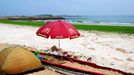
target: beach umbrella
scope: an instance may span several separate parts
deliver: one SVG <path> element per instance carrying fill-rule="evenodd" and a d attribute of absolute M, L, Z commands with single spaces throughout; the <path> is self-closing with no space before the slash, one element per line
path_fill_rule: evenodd
<path fill-rule="evenodd" d="M 18 46 L 14 46 L 6 48 L 1 51 L 0 52 L 0 71 L 1 73 L 14 74 L 18 74 L 33 70 L 43 67 L 39 59 L 31 52 L 22 47 Z"/>
<path fill-rule="evenodd" d="M 35 33 L 39 36 L 43 36 L 41 37 L 49 38 L 50 37 L 52 39 L 59 39 L 59 43 L 58 44 L 60 49 L 60 39 L 69 38 L 71 39 L 76 38 L 80 36 L 80 33 L 73 27 L 74 26 L 69 23 L 62 20 L 58 20 L 56 21 L 48 21 L 46 24 L 39 28 L 37 32 Z"/>

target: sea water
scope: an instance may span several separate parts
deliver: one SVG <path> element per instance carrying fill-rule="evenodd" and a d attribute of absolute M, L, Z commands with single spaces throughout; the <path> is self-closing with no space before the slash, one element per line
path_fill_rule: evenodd
<path fill-rule="evenodd" d="M 64 17 L 66 21 L 71 22 L 69 23 L 74 23 L 87 24 L 91 24 L 106 25 L 130 25 L 134 26 L 134 16 L 128 16 L 124 15 L 126 16 L 71 16 L 67 17 L 69 16 Z"/>

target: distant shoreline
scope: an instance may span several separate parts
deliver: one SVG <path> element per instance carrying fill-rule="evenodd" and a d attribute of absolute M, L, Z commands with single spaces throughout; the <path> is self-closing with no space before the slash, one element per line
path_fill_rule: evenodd
<path fill-rule="evenodd" d="M 0 17 L 0 20 L 49 20 L 62 19 L 66 19 L 60 16 L 7 16 L 5 17 Z"/>
<path fill-rule="evenodd" d="M 115 25 L 105 25 L 91 24 L 80 24 L 76 23 L 78 24 L 71 24 L 75 26 L 74 27 L 80 30 L 93 31 L 100 31 L 107 32 L 118 33 L 133 34 L 134 34 L 134 26 L 133 25 L 129 26 Z M 45 24 L 45 22 L 43 21 L 22 21 L 8 20 L 0 20 L 0 23 L 11 24 L 13 24 L 23 26 L 30 26 L 39 27 Z"/>
<path fill-rule="evenodd" d="M 128 23 L 124 24 L 120 24 L 122 23 L 117 24 L 115 23 L 116 24 L 108 23 L 83 23 L 73 22 L 70 24 L 77 24 L 90 25 L 100 25 L 113 26 L 134 26 L 134 24 L 129 24 L 131 23 L 126 24 Z"/>

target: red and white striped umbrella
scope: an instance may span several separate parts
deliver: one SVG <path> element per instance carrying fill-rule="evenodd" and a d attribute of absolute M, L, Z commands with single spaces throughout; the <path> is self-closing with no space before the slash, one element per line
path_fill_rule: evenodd
<path fill-rule="evenodd" d="M 50 21 L 46 23 L 46 24 L 39 28 L 37 32 L 35 33 L 39 36 L 43 36 L 41 37 L 49 38 L 50 37 L 52 39 L 59 39 L 59 48 L 60 46 L 60 39 L 69 38 L 71 39 L 76 38 L 80 36 L 80 33 L 73 27 L 74 26 L 69 23 L 61 20 L 57 20 L 59 21 Z"/>

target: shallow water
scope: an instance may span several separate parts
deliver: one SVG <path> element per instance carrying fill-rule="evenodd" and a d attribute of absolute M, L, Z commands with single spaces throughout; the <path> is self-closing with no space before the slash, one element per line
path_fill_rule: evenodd
<path fill-rule="evenodd" d="M 81 16 L 77 17 L 73 16 L 74 17 L 65 17 L 67 21 L 71 22 L 72 23 L 80 23 L 93 24 L 105 24 L 118 25 L 133 25 L 134 27 L 134 16 Z"/>

